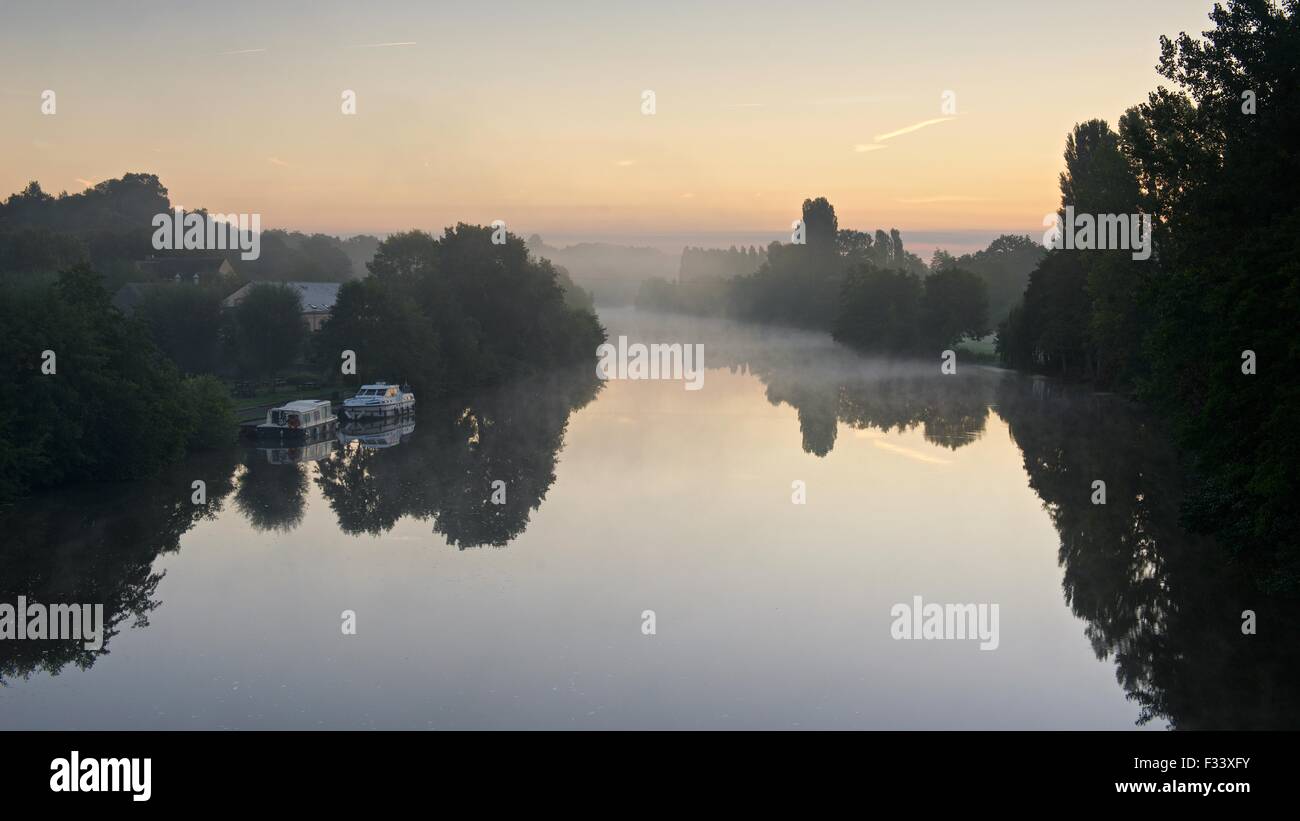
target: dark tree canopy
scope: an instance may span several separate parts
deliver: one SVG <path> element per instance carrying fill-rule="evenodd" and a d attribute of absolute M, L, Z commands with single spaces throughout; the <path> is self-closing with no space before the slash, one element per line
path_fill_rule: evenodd
<path fill-rule="evenodd" d="M 1165 413 L 1191 454 L 1195 477 L 1186 514 L 1190 522 L 1216 536 L 1241 558 L 1260 564 L 1266 585 L 1294 590 L 1300 582 L 1300 516 L 1293 501 L 1300 493 L 1295 465 L 1300 457 L 1300 437 L 1288 410 L 1300 406 L 1300 350 L 1294 342 L 1295 318 L 1300 307 L 1300 210 L 1293 193 L 1300 188 L 1300 82 L 1300 26 L 1296 5 L 1230 0 L 1211 11 L 1212 28 L 1201 39 L 1187 34 L 1162 39 L 1158 69 L 1176 88 L 1158 88 L 1121 118 L 1117 135 L 1095 120 L 1077 127 L 1067 141 L 1061 200 L 1086 210 L 1151 213 L 1155 230 L 1155 253 L 1144 263 L 1117 252 L 1051 251 L 1031 276 L 1023 301 L 1002 324 L 998 346 L 1011 365 L 1086 379 L 1140 395 Z M 1257 358 L 1257 374 L 1243 372 L 1248 351 Z"/>
<path fill-rule="evenodd" d="M 302 302 L 300 294 L 292 288 L 277 284 L 261 283 L 251 287 L 243 299 L 231 310 L 229 342 L 242 372 L 259 376 L 271 376 L 281 371 L 297 359 L 308 334 L 308 329 L 302 318 Z"/>

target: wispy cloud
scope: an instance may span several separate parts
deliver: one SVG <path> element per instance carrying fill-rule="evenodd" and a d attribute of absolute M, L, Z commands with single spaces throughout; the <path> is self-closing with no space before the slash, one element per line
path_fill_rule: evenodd
<path fill-rule="evenodd" d="M 267 158 L 267 161 L 273 165 L 281 167 L 286 167 L 290 164 L 276 157 L 272 156 Z"/>
<path fill-rule="evenodd" d="M 624 159 L 626 160 L 620 160 L 616 162 L 616 165 L 620 167 L 628 167 L 634 165 L 636 161 L 632 160 Z"/>
<path fill-rule="evenodd" d="M 927 127 L 954 119 L 956 117 L 948 116 L 923 121 L 903 128 L 901 129 L 876 136 L 875 139 L 878 142 L 894 138 L 895 137 L 914 132 Z"/>
<path fill-rule="evenodd" d="M 937 195 L 933 196 L 909 198 L 900 198 L 896 202 L 907 204 L 957 203 L 968 202 L 984 202 L 987 198 L 961 195 Z"/>
<path fill-rule="evenodd" d="M 75 181 L 81 184 L 86 188 L 92 187 L 95 185 L 95 181 L 81 178 L 74 178 Z"/>
<path fill-rule="evenodd" d="M 922 463 L 945 465 L 950 462 L 913 449 L 898 445 L 878 439 L 872 439 L 872 445 L 878 448 Z"/>
<path fill-rule="evenodd" d="M 836 105 L 862 103 L 884 102 L 896 98 L 888 96 L 878 95 L 860 95 L 858 96 L 844 96 L 819 99 L 810 101 L 811 105 Z"/>
<path fill-rule="evenodd" d="M 887 148 L 887 145 L 877 144 L 858 144 L 854 146 L 853 150 L 858 153 L 862 153 L 874 151 Z"/>
<path fill-rule="evenodd" d="M 218 53 L 218 56 L 235 55 L 243 54 L 260 53 L 266 52 L 267 48 L 256 48 L 252 49 L 248 49 L 228 51 Z"/>
<path fill-rule="evenodd" d="M 755 108 L 764 107 L 764 103 L 751 102 L 749 103 L 732 103 L 726 104 L 726 107 L 731 108 Z"/>
<path fill-rule="evenodd" d="M 350 45 L 349 48 L 382 48 L 408 46 L 418 45 L 413 41 L 406 41 L 402 42 L 392 42 Z"/>

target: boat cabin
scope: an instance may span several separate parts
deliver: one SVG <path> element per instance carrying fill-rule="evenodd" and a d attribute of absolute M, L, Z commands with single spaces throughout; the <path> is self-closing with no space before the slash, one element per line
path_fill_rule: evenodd
<path fill-rule="evenodd" d="M 337 419 L 333 414 L 330 402 L 322 400 L 297 400 L 272 409 L 267 412 L 266 422 L 258 426 L 258 433 L 282 436 L 321 436 L 336 423 Z"/>

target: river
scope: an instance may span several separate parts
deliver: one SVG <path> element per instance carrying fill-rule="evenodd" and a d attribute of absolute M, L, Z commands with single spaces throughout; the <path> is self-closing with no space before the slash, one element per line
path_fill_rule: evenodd
<path fill-rule="evenodd" d="M 1297 718 L 1297 644 L 1278 626 L 1297 623 L 1292 609 L 1258 596 L 1220 548 L 1179 528 L 1182 470 L 1158 423 L 1125 401 L 973 364 L 941 375 L 938 362 L 895 362 L 857 356 L 822 335 L 621 310 L 600 313 L 612 338 L 703 344 L 706 371 L 699 391 L 673 380 L 595 382 L 594 373 L 544 375 L 448 402 L 422 401 L 413 425 L 307 451 L 240 448 L 197 456 L 146 482 L 66 488 L 22 501 L 0 524 L 0 601 L 101 602 L 110 626 L 101 652 L 67 641 L 0 641 L 0 727 L 8 729 L 593 728 L 1148 729 L 1292 726 Z M 997 605 L 996 640 L 897 638 L 896 607 L 913 605 L 923 603 Z M 1242 632 L 1244 610 L 1255 611 L 1256 633 Z M 194 504 L 194 481 L 204 481 L 206 503 Z M 1095 481 L 1105 482 L 1105 504 L 1096 503 Z"/>

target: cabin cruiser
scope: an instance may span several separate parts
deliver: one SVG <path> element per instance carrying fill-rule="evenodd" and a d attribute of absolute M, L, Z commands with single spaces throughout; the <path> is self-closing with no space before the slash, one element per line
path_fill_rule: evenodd
<path fill-rule="evenodd" d="M 259 438 L 278 438 L 282 440 L 316 440 L 324 437 L 332 432 L 338 421 L 332 410 L 331 403 L 323 400 L 296 400 L 268 411 L 266 421 L 258 425 L 256 431 Z"/>
<path fill-rule="evenodd" d="M 357 394 L 343 403 L 342 413 L 345 419 L 353 421 L 397 417 L 414 412 L 415 397 L 408 387 L 381 382 L 372 384 L 362 385 Z"/>

